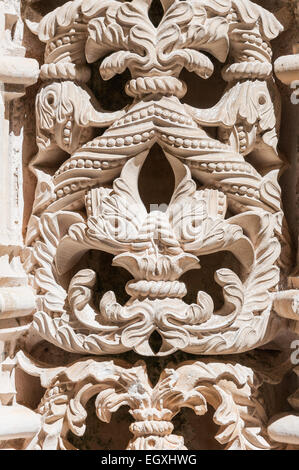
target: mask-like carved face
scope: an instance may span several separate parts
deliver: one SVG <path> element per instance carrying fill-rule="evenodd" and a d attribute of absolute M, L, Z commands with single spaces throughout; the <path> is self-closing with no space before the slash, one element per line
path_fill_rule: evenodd
<path fill-rule="evenodd" d="M 129 67 L 133 79 L 144 77 L 158 77 L 168 76 L 177 77 L 183 67 L 196 73 L 203 78 L 208 78 L 213 71 L 213 65 L 210 59 L 199 51 L 203 50 L 209 52 L 223 62 L 227 57 L 229 41 L 228 37 L 229 23 L 225 16 L 215 15 L 209 19 L 209 13 L 201 2 L 163 2 L 164 14 L 158 26 L 154 26 L 148 16 L 149 3 L 141 0 L 136 0 L 130 3 L 116 4 L 108 10 L 105 16 L 90 20 L 88 27 L 88 37 L 86 45 L 86 57 L 88 62 L 93 62 L 104 56 L 109 52 L 115 51 L 103 60 L 99 70 L 105 81 Z"/>
<path fill-rule="evenodd" d="M 163 1 L 163 14 L 158 25 L 154 26 L 149 17 L 150 2 L 135 0 L 129 3 L 84 1 L 64 5 L 44 18 L 37 29 L 40 39 L 47 43 L 42 76 L 48 80 L 39 92 L 37 103 L 39 153 L 33 165 L 39 178 L 32 233 L 39 237 L 33 249 L 38 266 L 34 273 L 41 292 L 41 310 L 36 317 L 36 329 L 45 331 L 55 344 L 80 353 L 90 351 L 91 343 L 95 354 L 133 350 L 144 355 L 164 355 L 180 349 L 194 353 L 228 353 L 249 349 L 268 340 L 278 327 L 274 318 L 269 315 L 270 293 L 278 283 L 277 261 L 281 249 L 277 236 L 281 229 L 280 193 L 277 178 L 280 161 L 276 148 L 276 121 L 273 98 L 275 90 L 268 85 L 272 67 L 269 41 L 279 33 L 281 26 L 273 16 L 260 7 L 246 0 Z M 147 212 L 139 192 L 139 174 L 144 162 L 157 146 L 161 148 L 174 173 L 175 187 L 169 205 L 164 212 L 158 209 Z M 222 305 L 216 309 L 213 296 L 201 288 L 194 303 L 183 302 L 189 290 L 181 277 L 190 270 L 200 269 L 199 257 L 227 251 L 240 262 L 240 271 L 227 268 L 214 270 L 215 280 L 222 291 Z M 213 73 L 213 64 L 207 52 L 224 63 L 223 76 L 229 83 L 220 101 L 208 109 L 200 109 L 180 102 L 188 88 L 179 76 L 183 67 L 206 79 Z M 125 85 L 125 92 L 134 98 L 131 104 L 116 112 L 105 112 L 86 85 L 88 64 L 100 60 L 100 77 L 107 80 L 129 68 L 132 77 Z M 114 293 L 109 291 L 98 300 L 97 281 L 102 275 L 86 266 L 87 253 L 91 250 L 113 254 L 113 266 L 127 270 L 133 277 L 124 287 L 131 298 L 123 305 L 119 304 Z M 151 350 L 150 339 L 155 330 L 161 336 L 161 348 L 157 351 Z M 44 168 L 52 155 L 53 160 L 46 173 Z M 66 161 L 60 151 L 68 153 Z M 80 326 L 87 332 L 81 335 Z M 199 189 L 192 176 L 200 183 Z"/>

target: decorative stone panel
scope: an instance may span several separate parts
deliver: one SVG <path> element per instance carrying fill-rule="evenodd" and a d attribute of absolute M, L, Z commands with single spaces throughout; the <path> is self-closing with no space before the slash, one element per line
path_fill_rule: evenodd
<path fill-rule="evenodd" d="M 3 448 L 59 450 L 75 449 L 73 437 L 85 437 L 88 402 L 94 397 L 97 418 L 106 423 L 121 406 L 128 405 L 128 417 L 123 418 L 132 435 L 127 450 L 187 449 L 185 435 L 176 434 L 175 420 L 189 407 L 201 419 L 213 407 L 213 421 L 220 429 L 209 437 L 211 448 L 214 439 L 226 449 L 252 450 L 297 449 L 299 444 L 298 392 L 294 379 L 299 359 L 299 309 L 297 247 L 298 232 L 290 206 L 295 207 L 296 181 L 288 168 L 295 168 L 297 155 L 292 151 L 298 135 L 286 140 L 289 112 L 297 106 L 299 80 L 297 11 L 295 3 L 282 1 L 272 8 L 267 1 L 233 0 L 134 0 L 126 2 L 111 0 L 75 0 L 46 4 L 37 0 L 0 1 L 1 160 L 0 287 L 0 342 L 2 355 L 0 369 L 0 437 Z M 281 51 L 280 44 L 287 39 L 289 49 Z M 28 142 L 34 126 L 36 142 Z M 24 391 L 32 390 L 31 401 Z"/>

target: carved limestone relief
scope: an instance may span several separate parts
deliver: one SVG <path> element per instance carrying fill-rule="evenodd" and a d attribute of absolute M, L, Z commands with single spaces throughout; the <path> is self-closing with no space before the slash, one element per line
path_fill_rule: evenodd
<path fill-rule="evenodd" d="M 212 359 L 195 362 L 191 361 L 174 368 L 165 368 L 155 387 L 150 383 L 144 362 L 140 361 L 133 367 L 123 362 L 108 361 L 88 358 L 65 367 L 49 368 L 33 364 L 30 358 L 19 352 L 16 357 L 20 367 L 31 375 L 38 376 L 46 392 L 38 408 L 42 421 L 41 431 L 33 439 L 26 442 L 26 449 L 48 449 L 69 450 L 74 448 L 68 440 L 69 431 L 78 436 L 84 435 L 86 415 L 85 406 L 90 397 L 96 395 L 95 407 L 98 418 L 104 422 L 109 422 L 112 413 L 117 411 L 119 407 L 126 405 L 135 421 L 129 426 L 133 437 L 128 444 L 127 450 L 186 450 L 183 437 L 173 434 L 174 427 L 171 421 L 183 406 L 190 408 L 199 416 L 206 414 L 208 405 L 212 406 L 215 411 L 213 419 L 220 429 L 214 438 L 229 450 L 266 450 L 271 448 L 271 440 L 267 436 L 265 427 L 267 416 L 263 408 L 259 388 L 264 380 L 272 380 L 250 368 L 237 363 L 224 362 L 216 362 Z"/>
<path fill-rule="evenodd" d="M 283 215 L 277 178 L 282 162 L 277 151 L 277 128 L 275 89 L 272 76 L 270 40 L 279 34 L 283 28 L 273 15 L 251 2 L 163 2 L 164 16 L 156 28 L 148 17 L 149 4 L 140 0 L 127 3 L 70 2 L 50 13 L 38 24 L 30 23 L 30 27 L 46 45 L 45 60 L 41 76 L 46 82 L 38 94 L 36 104 L 38 153 L 32 164 L 39 181 L 27 241 L 31 247 L 28 265 L 40 294 L 39 308 L 32 323 L 42 336 L 68 351 L 99 354 L 118 353 L 133 349 L 144 356 L 154 354 L 148 343 L 151 335 L 156 330 L 163 339 L 159 355 L 170 354 L 178 349 L 198 354 L 216 354 L 246 351 L 271 340 L 284 323 L 272 309 L 279 278 L 281 241 L 285 242 L 286 234 L 282 235 Z M 113 292 L 107 292 L 97 305 L 93 304 L 97 274 L 89 270 L 80 270 L 72 277 L 66 290 L 59 280 L 91 249 L 114 254 L 113 264 L 127 269 L 134 278 L 124 287 L 131 298 L 126 305 L 119 304 Z M 138 192 L 138 181 L 141 168 L 154 143 L 161 147 L 175 174 L 175 188 L 167 211 L 147 212 Z M 216 270 L 214 277 L 223 290 L 224 305 L 216 311 L 211 296 L 199 289 L 196 303 L 189 305 L 182 300 L 188 291 L 179 278 L 190 269 L 200 268 L 199 256 L 229 250 L 239 261 L 242 267 L 241 277 L 229 269 Z M 213 64 L 205 52 L 226 63 L 222 76 L 230 83 L 219 103 L 209 110 L 194 109 L 180 102 L 188 87 L 178 77 L 183 67 L 207 80 L 213 72 Z M 132 78 L 126 85 L 126 93 L 134 98 L 132 104 L 119 112 L 105 113 L 86 87 L 88 64 L 103 58 L 99 72 L 105 81 L 129 68 Z M 203 127 L 212 125 L 218 128 L 218 138 L 211 137 Z M 93 128 L 107 127 L 103 134 L 91 139 Z"/>
<path fill-rule="evenodd" d="M 280 130 L 284 130 L 280 83 L 274 76 L 272 44 L 294 24 L 294 8 L 290 6 L 292 20 L 283 21 L 283 12 L 271 12 L 251 0 L 160 0 L 159 20 L 152 20 L 157 1 L 73 0 L 39 11 L 38 0 L 24 0 L 18 13 L 22 25 L 43 51 L 35 97 L 36 153 L 27 165 L 36 179 L 35 195 L 29 206 L 30 216 L 19 246 L 3 264 L 21 271 L 16 283 L 0 281 L 0 321 L 22 317 L 6 337 L 0 322 L 0 339 L 10 344 L 0 367 L 0 373 L 10 385 L 0 398 L 7 408 L 16 405 L 15 372 L 39 378 L 44 395 L 36 411 L 26 408 L 34 416 L 32 428 L 7 435 L 0 433 L 0 441 L 23 438 L 22 449 L 75 449 L 68 435 L 84 436 L 87 402 L 94 396 L 97 418 L 108 423 L 112 414 L 125 404 L 134 420 L 129 429 L 133 436 L 127 450 L 187 449 L 183 436 L 176 435 L 172 420 L 182 408 L 190 408 L 199 416 L 207 414 L 209 404 L 214 410 L 213 420 L 220 428 L 215 438 L 224 448 L 245 450 L 298 448 L 299 428 L 293 437 L 284 439 L 277 427 L 277 409 L 264 400 L 264 388 L 282 383 L 295 365 L 289 358 L 263 372 L 261 356 L 272 348 L 283 356 L 298 332 L 298 290 L 294 235 L 284 203 L 284 189 L 280 178 L 290 161 L 279 143 Z M 153 155 L 164 158 L 175 184 L 171 190 L 167 173 L 161 175 L 170 194 L 170 200 L 151 204 L 143 198 L 144 173 L 152 196 L 158 189 L 149 177 L 147 165 Z M 127 104 L 117 102 L 117 109 L 105 109 L 102 87 L 120 75 Z M 212 105 L 190 99 L 189 93 L 216 79 L 221 82 Z M 61 363 L 55 367 L 48 356 L 43 363 L 34 356 L 34 347 L 44 342 L 61 354 Z M 285 83 L 290 84 L 296 73 L 294 62 L 275 61 L 275 74 Z M 212 271 L 214 291 L 199 281 L 193 299 L 189 279 L 200 271 Z M 0 59 L 0 81 L 20 85 L 10 61 Z M 168 364 L 159 369 L 157 384 L 151 382 L 147 358 L 160 366 L 166 355 Z M 27 87 L 37 80 L 36 60 L 21 58 L 35 69 L 25 76 Z M 114 266 L 107 290 L 103 288 L 104 270 Z M 5 85 L 2 98 L 13 91 Z M 172 363 L 174 356 L 188 359 Z M 291 421 L 298 413 L 284 417 Z"/>

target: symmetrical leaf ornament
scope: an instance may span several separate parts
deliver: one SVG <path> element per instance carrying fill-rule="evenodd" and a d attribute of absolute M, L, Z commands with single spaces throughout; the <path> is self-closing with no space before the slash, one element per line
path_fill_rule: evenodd
<path fill-rule="evenodd" d="M 185 363 L 175 368 L 165 368 L 155 387 L 151 384 L 147 375 L 145 363 L 141 361 L 133 366 L 119 361 L 96 360 L 88 358 L 65 367 L 49 368 L 34 364 L 29 357 L 20 352 L 17 357 L 20 367 L 31 375 L 38 376 L 43 387 L 47 389 L 38 409 L 43 421 L 41 430 L 28 445 L 27 449 L 55 449 L 64 450 L 74 448 L 68 440 L 69 431 L 78 436 L 84 435 L 86 428 L 85 422 L 87 415 L 85 409 L 86 403 L 92 396 L 96 396 L 95 405 L 97 416 L 102 422 L 109 422 L 112 414 L 122 406 L 128 406 L 134 421 L 129 427 L 133 437 L 128 444 L 127 450 L 186 450 L 183 437 L 173 434 L 174 427 L 170 420 L 184 407 L 191 408 L 198 416 L 205 415 L 210 404 L 215 410 L 214 421 L 220 428 L 215 438 L 229 450 L 266 450 L 270 448 L 270 444 L 266 437 L 265 428 L 267 417 L 261 404 L 258 390 L 263 381 L 258 373 L 252 369 L 234 362 L 228 363 L 205 360 Z"/>
<path fill-rule="evenodd" d="M 80 437 L 85 433 L 88 400 L 94 396 L 97 417 L 106 423 L 122 405 L 128 406 L 134 421 L 129 427 L 133 436 L 127 448 L 131 450 L 186 449 L 183 437 L 173 434 L 172 418 L 185 406 L 200 416 L 207 413 L 209 404 L 215 409 L 213 420 L 220 428 L 215 438 L 228 449 L 268 449 L 274 447 L 264 430 L 268 419 L 258 391 L 265 376 L 256 370 L 248 352 L 270 342 L 290 324 L 280 313 L 281 289 L 287 283 L 286 260 L 290 253 L 289 236 L 282 208 L 279 175 L 284 163 L 277 147 L 280 117 L 279 97 L 272 73 L 272 41 L 284 29 L 274 15 L 250 0 L 161 0 L 161 16 L 152 21 L 152 0 L 71 0 L 46 15 L 38 23 L 29 18 L 26 24 L 46 47 L 40 76 L 42 84 L 36 98 L 37 152 L 30 165 L 37 179 L 36 193 L 27 232 L 24 264 L 36 293 L 37 305 L 30 331 L 65 351 L 82 355 L 72 365 L 57 367 L 42 365 L 19 352 L 17 356 L 18 366 L 31 375 L 38 376 L 46 392 L 38 408 L 42 421 L 41 429 L 25 447 L 29 449 L 73 449 L 68 431 Z M 166 366 L 155 386 L 150 383 L 144 361 L 133 365 L 113 358 L 129 350 L 143 356 L 169 356 L 177 351 L 205 356 L 202 360 Z M 193 74 L 194 85 L 199 87 L 212 76 L 216 62 L 222 62 L 223 92 L 218 102 L 209 108 L 198 102 L 183 102 L 191 74 L 181 73 L 184 69 Z M 103 109 L 101 94 L 104 82 L 123 72 L 123 91 L 129 97 L 125 106 L 115 99 L 110 111 Z M 157 188 L 171 192 L 168 203 L 155 199 L 155 206 L 149 199 L 157 190 L 148 173 L 159 174 L 162 157 L 173 175 L 174 188 Z M 109 258 L 115 268 L 115 287 L 107 287 L 104 262 Z M 201 268 L 214 275 L 215 286 L 210 286 Z M 129 297 L 121 301 L 121 291 Z"/>
<path fill-rule="evenodd" d="M 164 14 L 157 28 L 151 22 L 147 13 L 151 2 L 143 0 L 129 2 L 80 0 L 68 3 L 45 16 L 39 24 L 28 23 L 30 27 L 46 45 L 42 78 L 46 81 L 37 98 L 38 139 L 39 151 L 32 164 L 38 183 L 34 213 L 39 214 L 47 208 L 53 211 L 83 207 L 85 189 L 110 182 L 119 175 L 124 164 L 131 157 L 150 150 L 155 143 L 159 144 L 165 153 L 185 160 L 189 163 L 192 174 L 202 182 L 221 186 L 230 199 L 256 205 L 269 205 L 262 189 L 266 183 L 267 176 L 262 177 L 243 157 L 250 152 L 254 160 L 268 167 L 282 165 L 276 153 L 277 135 L 272 96 L 276 93 L 270 78 L 272 69 L 270 40 L 278 35 L 282 27 L 272 14 L 248 0 L 204 1 L 163 1 Z M 206 79 L 213 73 L 213 65 L 205 51 L 224 62 L 228 57 L 233 62 L 224 69 L 224 78 L 229 82 L 228 89 L 220 103 L 210 110 L 199 110 L 182 104 L 179 100 L 187 91 L 186 84 L 180 80 L 179 74 L 183 66 Z M 108 79 L 129 67 L 132 77 L 124 89 L 135 101 L 125 109 L 114 112 L 105 112 L 85 84 L 89 79 L 87 61 L 91 62 L 104 57 L 99 68 L 103 78 Z M 202 126 L 218 126 L 220 139 L 212 138 Z M 108 127 L 104 133 L 91 141 L 91 128 Z M 233 180 L 236 171 L 242 179 L 242 185 Z M 53 174 L 53 160 L 59 168 Z M 65 152 L 72 156 L 65 162 Z M 72 111 L 75 99 L 77 108 Z"/>
<path fill-rule="evenodd" d="M 179 349 L 203 354 L 214 353 L 230 353 L 241 343 L 237 350 L 248 350 L 254 344 L 268 341 L 277 331 L 281 322 L 271 313 L 271 289 L 278 284 L 278 268 L 274 265 L 280 253 L 279 244 L 273 233 L 277 218 L 272 214 L 246 212 L 225 220 L 226 198 L 220 191 L 208 189 L 197 191 L 188 168 L 175 159 L 169 157 L 176 176 L 176 186 L 170 203 L 166 212 L 155 211 L 147 213 L 138 193 L 138 178 L 144 155 L 129 161 L 124 167 L 121 178 L 114 181 L 113 189 L 103 188 L 92 189 L 86 196 L 87 219 L 72 223 L 67 233 L 57 241 L 57 216 L 45 214 L 41 219 L 42 226 L 48 219 L 54 233 L 42 232 L 45 238 L 54 239 L 55 247 L 50 258 L 49 241 L 36 243 L 37 260 L 43 266 L 47 258 L 49 269 L 42 268 L 37 271 L 37 282 L 42 290 L 43 306 L 34 318 L 34 327 L 44 336 L 56 344 L 70 351 L 85 353 L 104 354 L 132 349 L 143 355 L 154 355 L 149 343 L 151 334 L 156 330 L 162 338 L 162 346 L 157 354 L 164 355 Z M 113 292 L 106 292 L 97 308 L 93 301 L 97 273 L 89 269 L 79 271 L 71 280 L 67 294 L 60 286 L 55 290 L 56 277 L 70 270 L 89 249 L 105 251 L 114 255 L 113 265 L 127 269 L 135 278 L 126 285 L 126 291 L 132 297 L 125 306 L 119 305 Z M 200 268 L 198 256 L 221 251 L 231 251 L 241 262 L 246 280 L 242 281 L 237 274 L 228 269 L 218 270 L 215 275 L 216 282 L 223 288 L 224 306 L 218 311 L 214 311 L 213 299 L 206 293 L 199 291 L 196 304 L 187 305 L 182 299 L 187 293 L 185 284 L 179 280 L 187 270 Z M 89 334 L 76 333 L 83 326 L 89 330 Z M 76 214 L 68 213 L 68 220 L 75 220 Z M 49 305 L 48 298 L 56 296 L 56 301 Z"/>
<path fill-rule="evenodd" d="M 133 79 L 146 76 L 151 77 L 168 75 L 170 68 L 176 78 L 183 67 L 196 73 L 203 78 L 208 78 L 213 71 L 213 65 L 210 59 L 199 51 L 205 50 L 213 54 L 219 59 L 224 61 L 228 53 L 228 33 L 229 25 L 225 18 L 220 16 L 210 19 L 204 6 L 199 2 L 161 1 L 165 13 L 157 28 L 153 25 L 148 16 L 149 1 L 144 0 L 121 4 L 115 1 L 115 7 L 104 17 L 91 20 L 88 27 L 88 38 L 86 46 L 86 55 L 88 62 L 93 62 L 106 55 L 111 51 L 116 51 L 102 61 L 100 72 L 104 80 L 109 79 L 117 73 L 121 73 L 128 67 L 131 71 Z"/>

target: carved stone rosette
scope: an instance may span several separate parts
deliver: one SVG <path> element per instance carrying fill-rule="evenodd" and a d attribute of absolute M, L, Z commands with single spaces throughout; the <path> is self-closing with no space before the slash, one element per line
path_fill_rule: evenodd
<path fill-rule="evenodd" d="M 278 368 L 272 361 L 266 374 L 253 350 L 273 344 L 282 333 L 289 334 L 299 319 L 297 285 L 290 284 L 293 248 L 283 209 L 279 178 L 285 166 L 285 157 L 278 148 L 280 121 L 280 95 L 273 74 L 271 41 L 279 36 L 285 28 L 277 16 L 250 0 L 162 0 L 159 21 L 152 21 L 152 0 L 71 0 L 38 18 L 33 1 L 24 1 L 23 20 L 45 49 L 35 107 L 37 152 L 29 165 L 36 178 L 36 189 L 25 241 L 21 251 L 23 283 L 18 283 L 11 301 L 9 287 L 0 290 L 0 318 L 16 310 L 26 317 L 26 335 L 3 361 L 2 372 L 16 370 L 38 378 L 46 391 L 34 415 L 37 424 L 34 429 L 22 434 L 24 449 L 73 449 L 68 433 L 84 436 L 87 402 L 94 396 L 97 418 L 108 423 L 112 413 L 125 404 L 133 418 L 129 450 L 186 449 L 183 436 L 176 435 L 172 419 L 186 406 L 200 416 L 207 413 L 209 404 L 214 410 L 213 421 L 220 427 L 215 439 L 227 449 L 245 450 L 291 448 L 299 445 L 299 424 L 294 438 L 282 440 L 269 424 L 272 417 L 261 392 L 263 384 L 279 384 L 293 365 L 284 359 Z M 175 182 L 169 203 L 149 206 L 142 196 L 142 182 L 150 157 L 158 152 L 163 155 Z M 188 92 L 212 77 L 219 63 L 223 63 L 220 80 L 224 83 L 222 95 L 213 106 L 199 108 L 187 99 Z M 128 103 L 121 109 L 105 111 L 98 86 L 126 72 L 124 88 Z M 32 338 L 46 341 L 63 355 L 76 354 L 76 362 L 55 366 L 37 361 L 28 346 Z M 208 269 L 208 256 L 217 260 L 213 275 L 221 303 L 199 283 L 194 301 L 187 280 L 193 270 Z M 166 355 L 171 362 L 176 352 L 193 354 L 192 359 L 160 370 L 157 384 L 151 383 L 146 364 L 136 356 L 156 358 L 157 368 Z M 111 257 L 118 281 L 117 291 L 102 289 L 103 253 Z M 119 355 L 130 351 L 137 360 L 120 360 Z M 222 259 L 233 259 L 232 266 L 223 267 Z M 187 72 L 197 75 L 189 85 Z M 28 303 L 16 303 L 24 295 Z M 14 390 L 5 405 L 10 406 Z"/>

